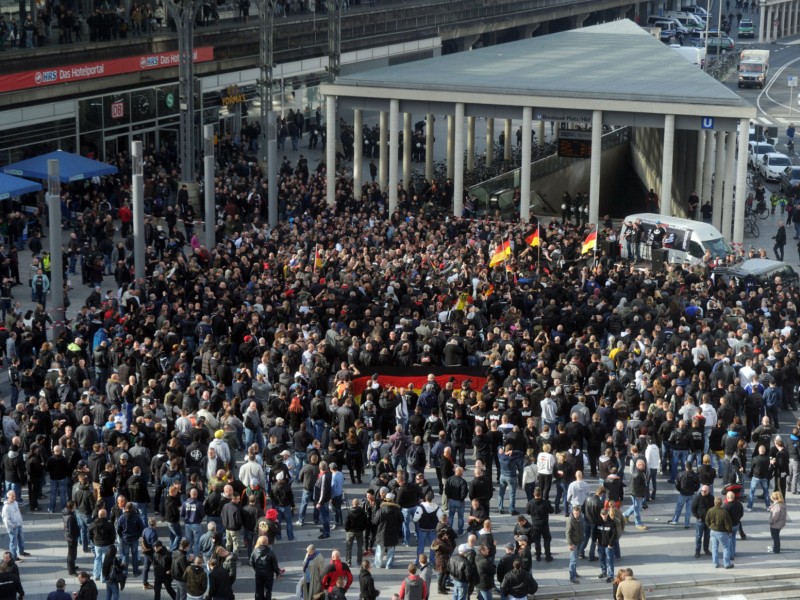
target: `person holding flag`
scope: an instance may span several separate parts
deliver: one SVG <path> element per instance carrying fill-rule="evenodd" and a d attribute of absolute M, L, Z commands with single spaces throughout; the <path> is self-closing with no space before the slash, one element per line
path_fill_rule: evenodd
<path fill-rule="evenodd" d="M 596 256 L 597 234 L 597 225 L 593 231 L 589 233 L 583 242 L 581 252 L 581 254 L 585 254 L 590 251 L 594 251 Z"/>
<path fill-rule="evenodd" d="M 501 263 L 505 262 L 507 258 L 511 255 L 511 243 L 508 239 L 499 245 L 493 254 L 490 260 L 489 264 L 489 268 L 493 268 Z"/>

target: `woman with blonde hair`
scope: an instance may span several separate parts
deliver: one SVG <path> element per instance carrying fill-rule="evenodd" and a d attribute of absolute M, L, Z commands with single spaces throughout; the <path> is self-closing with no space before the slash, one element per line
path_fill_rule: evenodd
<path fill-rule="evenodd" d="M 786 525 L 787 511 L 783 495 L 780 491 L 775 491 L 770 495 L 771 503 L 769 510 L 770 514 L 769 519 L 770 533 L 772 537 L 773 545 L 767 549 L 773 553 L 780 553 L 780 531 Z"/>

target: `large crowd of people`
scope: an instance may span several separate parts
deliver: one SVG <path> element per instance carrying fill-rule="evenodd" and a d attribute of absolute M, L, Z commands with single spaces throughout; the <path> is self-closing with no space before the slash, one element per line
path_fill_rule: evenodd
<path fill-rule="evenodd" d="M 660 272 L 615 258 L 613 223 L 603 223 L 598 253 L 581 254 L 591 224 L 539 223 L 540 247 L 528 246 L 529 224 L 448 217 L 447 182 L 427 182 L 401 191 L 398 211 L 388 215 L 386 195 L 371 181 L 355 192 L 350 178 L 338 173 L 335 205 L 326 204 L 325 166 L 285 160 L 280 171 L 280 224 L 271 230 L 266 224 L 265 182 L 248 149 L 225 137 L 218 148 L 216 247 L 203 248 L 175 173 L 175 150 L 151 151 L 145 160 L 148 196 L 161 195 L 165 213 L 147 219 L 146 279 L 134 280 L 128 185 L 123 176 L 64 190 L 65 218 L 73 227 L 63 266 L 68 278 L 94 288 L 83 306 L 69 306 L 68 324 L 56 338 L 43 306 L 24 312 L 6 296 L 4 344 L 11 394 L 2 404 L 3 522 L 9 535 L 8 557 L 0 567 L 0 582 L 24 579 L 26 513 L 44 510 L 63 515 L 68 572 L 78 577 L 78 599 L 94 599 L 100 582 L 112 600 L 133 576 L 158 597 L 230 599 L 241 566 L 254 569 L 257 600 L 268 598 L 282 571 L 274 547 L 312 520 L 322 541 L 338 535 L 343 544 L 328 557 L 311 544 L 303 561 L 305 598 L 342 597 L 358 576 L 361 598 L 377 598 L 372 569 L 394 569 L 397 546 L 416 546 L 416 559 L 403 577 L 400 598 L 427 599 L 435 570 L 438 592 L 463 600 L 474 590 L 484 600 L 499 588 L 502 599 L 518 600 L 535 591 L 534 562 L 553 559 L 550 519 L 564 515 L 569 580 L 579 583 L 578 565 L 599 562 L 599 578 L 615 585 L 615 598 L 635 598 L 642 588 L 631 572 L 614 572 L 627 520 L 646 533 L 642 512 L 665 484 L 677 486 L 679 497 L 672 523 L 695 518 L 697 556 L 709 549 L 715 564 L 733 568 L 736 536 L 759 491 L 764 491 L 774 552 L 779 552 L 787 492 L 797 493 L 800 480 L 797 428 L 778 427 L 797 402 L 797 291 L 776 280 L 771 288 L 742 290 L 711 276 L 711 265 L 667 266 Z M 0 279 L 10 293 L 21 280 L 10 256 L 22 248 L 20 216 L 11 214 L 3 225 L 9 249 L 0 249 Z M 438 369 L 420 389 L 383 383 L 383 367 Z M 57 267 L 38 255 L 30 272 L 32 299 L 45 299 L 34 280 Z M 514 515 L 513 533 L 493 534 L 493 515 Z M 490 260 L 503 240 L 512 242 L 510 255 L 491 269 Z M 368 488 L 363 498 L 345 492 L 347 477 Z M 480 384 L 451 376 L 466 368 L 481 373 Z"/>

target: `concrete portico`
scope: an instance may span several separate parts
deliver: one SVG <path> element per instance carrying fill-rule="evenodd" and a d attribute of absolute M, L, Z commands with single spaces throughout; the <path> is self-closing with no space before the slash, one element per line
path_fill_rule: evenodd
<path fill-rule="evenodd" d="M 498 119 L 504 120 L 505 151 L 510 153 L 511 119 L 522 120 L 522 165 L 520 181 L 520 217 L 526 221 L 529 216 L 531 186 L 530 175 L 531 144 L 533 123 L 543 132 L 545 120 L 591 128 L 589 221 L 596 224 L 600 217 L 602 131 L 605 124 L 658 130 L 662 146 L 658 190 L 662 215 L 675 214 L 675 182 L 684 178 L 682 154 L 675 160 L 676 133 L 692 132 L 691 146 L 714 154 L 714 210 L 721 222 L 734 221 L 733 240 L 742 241 L 743 214 L 732 216 L 732 189 L 736 188 L 736 207 L 744 207 L 746 164 L 726 155 L 747 145 L 749 122 L 756 110 L 735 93 L 707 75 L 632 22 L 624 20 L 416 62 L 338 77 L 334 83 L 321 86 L 323 94 L 342 111 L 355 111 L 356 121 L 361 123 L 363 112 L 389 114 L 386 134 L 391 143 L 399 138 L 400 114 L 412 114 L 415 120 L 425 115 L 447 115 L 448 124 L 447 148 L 448 174 L 452 174 L 454 190 L 454 214 L 460 216 L 463 209 L 465 161 L 464 150 L 474 151 L 474 117 L 492 119 L 492 133 Z M 398 183 L 389 172 L 389 208 L 395 209 Z M 335 127 L 328 121 L 328 140 L 334 139 Z M 711 180 L 711 168 L 696 169 Z M 354 135 L 358 154 L 361 135 Z"/>
<path fill-rule="evenodd" d="M 759 6 L 758 43 L 768 43 L 774 41 L 781 37 L 791 36 L 800 33 L 800 0 L 759 0 Z"/>

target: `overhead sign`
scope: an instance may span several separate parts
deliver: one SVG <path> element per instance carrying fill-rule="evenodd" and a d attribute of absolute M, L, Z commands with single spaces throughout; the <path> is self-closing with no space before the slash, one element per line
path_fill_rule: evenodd
<path fill-rule="evenodd" d="M 138 55 L 117 59 L 101 60 L 79 64 L 59 66 L 43 69 L 0 75 L 0 93 L 44 87 L 60 84 L 96 79 L 110 76 L 154 70 L 179 66 L 179 55 L 178 50 L 144 55 Z M 195 63 L 208 62 L 214 59 L 214 46 L 205 46 L 195 49 L 193 55 Z"/>
<path fill-rule="evenodd" d="M 702 117 L 701 120 L 701 128 L 705 130 L 709 130 L 714 129 L 714 118 L 712 117 Z"/>
<path fill-rule="evenodd" d="M 534 120 L 541 121 L 568 122 L 587 123 L 591 123 L 592 116 L 590 111 L 575 111 L 571 113 L 566 113 L 557 109 L 555 110 L 543 110 L 539 111 L 534 114 Z"/>
<path fill-rule="evenodd" d="M 587 158 L 591 157 L 591 139 L 592 135 L 591 131 L 569 130 L 559 130 L 557 150 L 558 156 L 569 158 Z"/>

